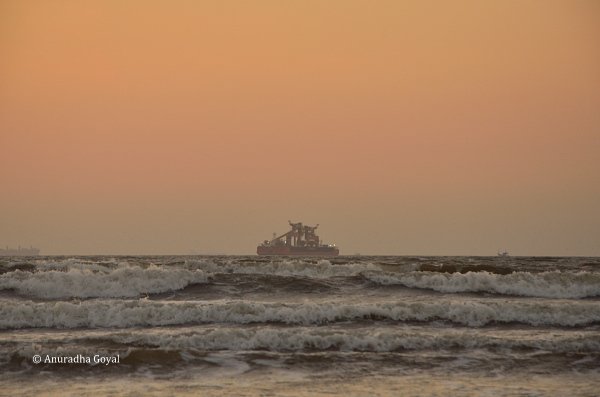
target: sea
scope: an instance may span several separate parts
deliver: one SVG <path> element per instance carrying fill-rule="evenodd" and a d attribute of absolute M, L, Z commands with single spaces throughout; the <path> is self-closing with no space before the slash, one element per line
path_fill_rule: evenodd
<path fill-rule="evenodd" d="M 17 396 L 385 396 L 600 396 L 600 257 L 496 257 L 342 256 L 328 259 L 244 256 L 99 256 L 0 258 L 0 395 Z"/>

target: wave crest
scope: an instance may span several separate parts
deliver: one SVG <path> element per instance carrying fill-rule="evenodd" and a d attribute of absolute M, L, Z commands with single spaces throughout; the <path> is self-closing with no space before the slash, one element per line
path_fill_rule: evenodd
<path fill-rule="evenodd" d="M 288 260 L 254 263 L 216 263 L 209 261 L 189 260 L 185 262 L 187 268 L 195 269 L 199 269 L 206 272 L 215 273 L 254 274 L 284 276 L 305 277 L 321 279 L 335 277 L 350 277 L 355 276 L 367 271 L 377 271 L 381 270 L 379 266 L 369 263 L 332 264 L 329 260 L 320 260 L 315 263 L 303 260 Z"/>
<path fill-rule="evenodd" d="M 179 325 L 207 323 L 233 323 L 238 324 L 261 323 L 278 323 L 302 325 L 325 324 L 338 322 L 367 320 L 382 321 L 422 322 L 443 321 L 474 327 L 497 323 L 518 323 L 532 325 L 571 327 L 584 326 L 600 322 L 600 305 L 594 302 L 567 301 L 545 302 L 484 300 L 446 301 L 431 301 L 427 302 L 405 301 L 378 303 L 350 304 L 337 302 L 287 304 L 246 301 L 193 302 L 155 301 L 141 299 L 128 301 L 112 300 L 74 302 L 0 302 L 0 329 L 29 328 L 66 328 L 89 327 L 93 328 Z"/>
<path fill-rule="evenodd" d="M 148 294 L 161 293 L 181 289 L 190 284 L 202 283 L 207 281 L 208 277 L 203 271 L 160 267 L 153 265 L 143 268 L 139 266 L 122 266 L 115 269 L 103 268 L 99 271 L 83 268 L 70 268 L 66 271 L 52 270 L 48 271 L 28 272 L 18 270 L 0 275 L 0 289 L 12 289 L 23 295 L 43 299 L 136 297 L 142 294 Z"/>
<path fill-rule="evenodd" d="M 196 349 L 212 351 L 217 350 L 235 350 L 299 351 L 322 350 L 356 351 L 389 352 L 403 350 L 417 350 L 466 348 L 470 349 L 482 348 L 535 349 L 560 353 L 571 352 L 584 352 L 588 353 L 600 351 L 600 336 L 595 334 L 575 333 L 566 333 L 535 335 L 511 332 L 504 334 L 483 334 L 479 331 L 474 331 L 438 329 L 430 331 L 421 330 L 361 329 L 346 329 L 323 327 L 295 327 L 291 328 L 257 328 L 253 329 L 235 328 L 216 328 L 195 331 L 191 333 L 139 333 L 109 336 L 105 338 L 119 344 L 142 346 L 153 346 L 161 349 L 178 350 Z"/>
<path fill-rule="evenodd" d="M 600 273 L 585 272 L 569 273 L 555 271 L 538 273 L 518 272 L 505 275 L 492 273 L 483 272 L 451 273 L 423 272 L 398 273 L 366 272 L 362 275 L 369 280 L 381 285 L 401 285 L 411 288 L 431 289 L 435 291 L 447 293 L 468 292 L 486 292 L 498 294 L 548 298 L 580 298 L 600 296 Z"/>

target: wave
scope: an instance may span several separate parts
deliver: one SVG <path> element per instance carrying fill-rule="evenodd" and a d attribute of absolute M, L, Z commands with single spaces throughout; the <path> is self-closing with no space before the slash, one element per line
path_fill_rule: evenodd
<path fill-rule="evenodd" d="M 101 298 L 136 297 L 142 294 L 153 294 L 182 289 L 188 285 L 206 282 L 208 278 L 207 274 L 199 270 L 194 271 L 183 269 L 159 267 L 154 265 L 146 267 L 122 265 L 114 269 L 103 267 L 99 269 L 89 269 L 77 267 L 62 271 L 55 270 L 31 272 L 18 270 L 0 275 L 0 290 L 5 289 L 15 290 L 19 294 L 32 297 L 46 299 L 81 298 Z"/>
<path fill-rule="evenodd" d="M 288 278 L 301 288 L 297 278 L 322 280 L 336 278 L 351 278 L 360 277 L 378 285 L 401 285 L 406 287 L 432 290 L 445 293 L 475 292 L 532 297 L 567 299 L 576 299 L 600 296 L 600 273 L 587 271 L 573 272 L 547 271 L 538 273 L 521 271 L 507 274 L 485 271 L 453 273 L 434 271 L 415 271 L 416 265 L 388 266 L 371 262 L 334 264 L 328 260 L 310 261 L 299 259 L 262 261 L 258 263 L 254 262 L 199 260 L 189 260 L 167 265 L 136 265 L 111 259 L 105 261 L 76 259 L 38 263 L 33 269 L 16 269 L 0 274 L 0 289 L 12 289 L 25 296 L 50 299 L 73 298 L 97 298 L 136 297 L 142 294 L 150 294 L 178 290 L 192 284 L 206 282 L 210 275 L 232 274 L 268 276 L 256 284 L 267 288 L 281 281 L 267 278 L 273 276 Z M 355 279 L 350 281 L 354 283 L 361 280 Z M 224 280 L 227 284 L 233 280 Z"/>
<path fill-rule="evenodd" d="M 301 325 L 313 325 L 362 320 L 416 322 L 445 321 L 466 326 L 477 327 L 499 323 L 518 323 L 536 326 L 580 327 L 600 322 L 600 305 L 594 302 L 570 301 L 502 301 L 498 300 L 406 301 L 350 304 L 337 302 L 299 303 L 288 304 L 247 301 L 181 302 L 141 300 L 90 300 L 79 302 L 60 301 L 56 302 L 6 301 L 0 302 L 0 329 L 33 328 L 93 328 L 179 325 L 209 323 L 232 323 L 239 324 L 262 323 L 277 323 Z"/>
<path fill-rule="evenodd" d="M 587 333 L 541 334 L 536 335 L 509 332 L 505 335 L 498 333 L 491 335 L 473 331 L 436 329 L 431 331 L 394 329 L 344 329 L 324 327 L 304 327 L 282 328 L 269 327 L 252 329 L 242 328 L 216 328 L 186 332 L 137 333 L 105 336 L 101 340 L 131 346 L 151 347 L 169 350 L 180 350 L 197 349 L 206 351 L 225 350 L 241 351 L 246 350 L 262 350 L 283 352 L 290 351 L 330 350 L 344 351 L 389 352 L 404 350 L 433 350 L 462 348 L 475 349 L 479 348 L 494 349 L 532 349 L 558 353 L 582 352 L 587 353 L 600 352 L 600 335 Z"/>
<path fill-rule="evenodd" d="M 38 271 L 59 270 L 64 270 L 62 271 L 73 269 L 98 271 L 101 272 L 108 272 L 118 267 L 129 266 L 131 265 L 126 261 L 118 261 L 114 258 L 109 258 L 101 260 L 95 259 L 71 258 L 67 258 L 62 260 L 42 260 L 34 262 Z"/>
<path fill-rule="evenodd" d="M 112 356 L 119 353 L 123 359 L 134 351 L 174 352 L 239 351 L 300 352 L 321 351 L 362 352 L 393 352 L 411 350 L 485 349 L 536 350 L 548 353 L 600 353 L 600 336 L 596 333 L 574 332 L 544 333 L 510 332 L 488 334 L 470 330 L 440 329 L 347 329 L 324 327 L 299 327 L 285 328 L 275 327 L 243 328 L 219 327 L 189 331 L 176 329 L 162 330 L 155 332 L 112 333 L 104 335 L 60 338 L 52 337 L 42 345 L 29 343 L 12 345 L 7 356 L 16 354 L 22 357 L 30 358 L 35 354 L 57 356 L 95 355 Z"/>
<path fill-rule="evenodd" d="M 505 275 L 485 272 L 450 273 L 426 272 L 413 272 L 401 274 L 394 273 L 368 272 L 363 273 L 364 278 L 381 285 L 401 285 L 412 288 L 428 289 L 446 293 L 469 292 L 486 292 L 498 294 L 550 298 L 582 298 L 600 296 L 600 273 L 584 272 L 568 273 L 555 271 L 538 273 L 518 272 Z"/>
<path fill-rule="evenodd" d="M 321 279 L 335 277 L 352 277 L 368 271 L 381 271 L 380 267 L 371 263 L 332 264 L 329 260 L 319 260 L 315 263 L 304 260 L 289 260 L 254 263 L 242 263 L 238 262 L 220 263 L 216 263 L 211 261 L 189 260 L 185 262 L 186 267 L 192 269 L 199 269 L 206 272 L 215 273 L 254 274 L 284 276 L 305 277 Z"/>
<path fill-rule="evenodd" d="M 515 270 L 509 267 L 493 264 L 455 263 L 448 263 L 434 264 L 426 263 L 418 266 L 418 270 L 425 271 L 447 273 L 461 273 L 486 271 L 491 273 L 500 274 L 512 274 Z"/>
<path fill-rule="evenodd" d="M 327 260 L 321 260 L 315 263 L 299 260 L 284 260 L 265 263 L 242 264 L 238 262 L 226 263 L 216 263 L 208 261 L 186 261 L 186 267 L 215 274 L 226 273 L 302 277 L 322 279 L 334 277 L 350 277 L 361 276 L 380 285 L 401 285 L 411 288 L 428 289 L 446 293 L 475 292 L 485 292 L 497 294 L 550 298 L 573 299 L 600 296 L 600 272 L 565 272 L 555 271 L 535 273 L 527 272 L 503 272 L 497 269 L 492 272 L 483 270 L 464 272 L 414 271 L 414 265 L 399 266 L 391 272 L 383 271 L 381 266 L 369 262 L 365 263 L 333 264 Z"/>

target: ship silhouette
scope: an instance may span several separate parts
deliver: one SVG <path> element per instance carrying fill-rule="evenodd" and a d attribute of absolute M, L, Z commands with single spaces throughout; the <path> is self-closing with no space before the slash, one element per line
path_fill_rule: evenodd
<path fill-rule="evenodd" d="M 8 247 L 7 246 L 4 250 L 0 248 L 0 256 L 35 256 L 39 255 L 40 250 L 36 248 L 31 247 L 29 248 L 25 248 L 20 246 L 16 249 L 12 249 Z"/>
<path fill-rule="evenodd" d="M 264 240 L 261 244 L 257 246 L 257 254 L 262 255 L 301 256 L 339 256 L 339 250 L 335 244 L 323 244 L 319 237 L 315 232 L 319 225 L 313 226 L 304 225 L 300 222 L 296 223 L 288 222 L 292 229 L 278 237 L 275 233 L 271 240 Z"/>

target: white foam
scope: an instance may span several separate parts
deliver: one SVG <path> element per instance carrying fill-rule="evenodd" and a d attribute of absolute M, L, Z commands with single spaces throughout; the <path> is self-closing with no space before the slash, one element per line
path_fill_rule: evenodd
<path fill-rule="evenodd" d="M 327 260 L 321 260 L 316 263 L 299 260 L 289 260 L 244 264 L 238 262 L 216 263 L 209 261 L 191 261 L 186 261 L 186 268 L 199 269 L 211 273 L 259 274 L 268 275 L 305 277 L 323 279 L 334 277 L 351 277 L 361 275 L 369 280 L 382 285 L 403 285 L 407 287 L 427 289 L 448 293 L 469 292 L 486 292 L 499 294 L 551 298 L 561 298 L 568 299 L 600 296 L 600 273 L 588 272 L 562 272 L 556 271 L 536 273 L 518 272 L 504 275 L 487 272 L 448 273 L 413 271 L 412 266 L 404 266 L 396 272 L 385 272 L 379 265 L 368 263 L 333 264 Z"/>
<path fill-rule="evenodd" d="M 600 306 L 595 302 L 573 301 L 488 300 L 416 301 L 405 301 L 349 304 L 341 302 L 295 303 L 291 304 L 248 301 L 179 302 L 175 301 L 155 301 L 141 299 L 137 300 L 90 300 L 77 303 L 63 301 L 38 303 L 29 301 L 0 301 L 0 329 L 41 327 L 60 328 L 90 327 L 94 328 L 115 327 L 158 326 L 203 323 L 235 323 L 239 324 L 276 322 L 281 323 L 307 325 L 360 320 L 364 319 L 431 322 L 440 320 L 475 327 L 496 323 L 519 323 L 537 326 L 583 326 L 600 322 Z"/>
<path fill-rule="evenodd" d="M 375 272 L 367 272 L 363 275 L 368 279 L 381 285 L 402 285 L 407 287 L 429 289 L 445 293 L 468 292 L 485 292 L 510 295 L 551 298 L 580 298 L 600 296 L 600 273 L 586 272 L 567 273 L 555 271 L 538 273 L 518 272 L 505 275 L 496 274 L 485 272 L 449 273 L 425 272 L 411 272 L 402 274 Z"/>
<path fill-rule="evenodd" d="M 58 261 L 45 261 L 37 265 L 35 273 L 16 271 L 6 273 L 0 276 L 0 289 L 12 288 L 22 294 L 42 298 L 133 297 L 143 293 L 154 293 L 180 289 L 189 284 L 205 281 L 206 275 L 228 273 L 291 277 L 304 277 L 318 279 L 361 276 L 380 285 L 401 285 L 411 288 L 428 289 L 446 293 L 475 292 L 485 292 L 498 294 L 550 298 L 573 299 L 600 296 L 600 272 L 563 272 L 555 271 L 538 273 L 518 272 L 504 275 L 487 272 L 447 273 L 411 271 L 411 266 L 404 266 L 393 272 L 383 271 L 379 265 L 371 263 L 332 264 L 328 259 L 313 262 L 300 259 L 274 260 L 267 262 L 241 263 L 235 260 L 216 263 L 210 260 L 187 260 L 184 265 L 141 267 L 112 259 L 102 262 L 74 258 Z"/>
<path fill-rule="evenodd" d="M 129 266 L 128 262 L 123 262 L 119 263 L 113 258 L 106 260 L 90 260 L 78 258 L 67 258 L 59 261 L 53 260 L 41 260 L 35 261 L 36 269 L 40 271 L 57 270 L 66 270 L 73 269 L 88 270 L 102 272 L 109 272 L 117 266 Z"/>
<path fill-rule="evenodd" d="M 247 263 L 243 264 L 238 262 L 220 263 L 219 264 L 209 261 L 187 260 L 186 267 L 194 269 L 200 269 L 207 272 L 214 273 L 256 274 L 286 276 L 307 277 L 321 279 L 335 277 L 350 277 L 355 276 L 367 271 L 376 271 L 381 270 L 379 266 L 369 263 L 360 264 L 356 263 L 344 264 L 333 264 L 328 260 L 320 260 L 316 263 L 308 262 L 304 260 L 288 260 L 254 263 Z"/>
<path fill-rule="evenodd" d="M 401 350 L 417 350 L 466 348 L 470 349 L 485 348 L 534 349 L 558 353 L 575 352 L 600 352 L 600 336 L 596 334 L 570 331 L 553 333 L 506 332 L 487 333 L 479 331 L 457 329 L 414 329 L 368 328 L 348 329 L 325 327 L 304 327 L 282 328 L 277 327 L 241 328 L 219 327 L 188 332 L 172 331 L 154 333 L 138 332 L 106 336 L 102 338 L 125 345 L 152 346 L 169 350 L 186 350 L 190 349 L 209 350 L 257 350 L 280 351 L 325 350 L 387 352 Z"/>
<path fill-rule="evenodd" d="M 135 297 L 141 294 L 159 293 L 181 289 L 188 285 L 207 281 L 207 274 L 200 270 L 190 270 L 174 268 L 160 267 L 152 265 L 145 268 L 138 266 L 121 265 L 115 269 L 103 268 L 99 271 L 77 267 L 62 271 L 52 270 L 48 271 L 28 272 L 18 270 L 0 275 L 0 289 L 12 289 L 23 295 L 48 299 L 75 298 L 87 298 L 100 297 L 104 298 L 119 297 Z"/>

